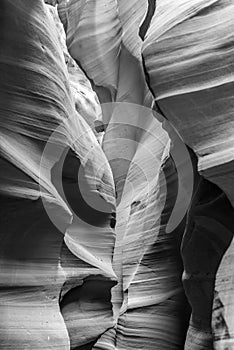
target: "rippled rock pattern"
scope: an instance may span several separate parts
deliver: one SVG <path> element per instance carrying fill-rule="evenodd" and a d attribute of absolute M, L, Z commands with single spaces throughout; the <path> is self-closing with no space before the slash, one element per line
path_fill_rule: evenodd
<path fill-rule="evenodd" d="M 96 215 L 100 227 L 99 232 L 84 221 L 77 222 L 61 191 L 57 175 L 60 168 L 63 175 L 64 192 L 71 197 L 70 202 L 79 207 L 80 194 L 74 198 L 74 188 L 77 182 L 77 170 L 82 166 L 81 179 L 89 190 L 89 196 L 106 205 L 114 208 L 114 186 L 110 168 L 93 132 L 84 119 L 76 110 L 69 82 L 69 76 L 54 22 L 48 10 L 41 1 L 4 1 L 1 10 L 1 53 L 0 57 L 1 81 L 0 91 L 1 111 L 1 169 L 1 197 L 3 205 L 1 211 L 1 302 L 0 349 L 69 349 L 73 344 L 72 336 L 74 327 L 70 320 L 74 315 L 64 296 L 66 292 L 79 287 L 80 291 L 77 303 L 83 311 L 75 318 L 77 329 L 82 325 L 83 333 L 78 332 L 79 338 L 77 344 L 81 345 L 91 341 L 113 324 L 110 300 L 110 287 L 117 282 L 111 262 L 115 234 L 109 224 L 109 215 Z M 105 285 L 106 296 L 95 297 L 94 303 L 89 291 L 91 285 L 98 289 L 101 282 L 100 294 Z M 83 327 L 90 313 L 90 302 L 94 305 L 92 309 L 93 327 Z M 44 148 L 46 143 L 52 149 L 56 147 L 57 153 Z M 100 177 L 92 177 L 98 168 Z M 57 227 L 51 220 L 55 214 Z M 90 242 L 95 242 L 95 246 L 91 249 Z M 99 170 L 99 164 L 106 165 Z M 80 237 L 76 239 L 78 230 Z"/>
<path fill-rule="evenodd" d="M 0 105 L 1 181 L 0 186 L 1 208 L 0 283 L 0 350 L 30 349 L 157 350 L 229 350 L 234 349 L 233 250 L 234 210 L 233 173 L 233 53 L 234 5 L 231 0 L 178 0 L 173 3 L 167 0 L 108 0 L 16 0 L 2 0 L 0 4 Z"/>
<path fill-rule="evenodd" d="M 182 0 L 172 5 L 167 1 L 159 0 L 143 47 L 143 55 L 147 72 L 149 76 L 149 83 L 161 112 L 171 121 L 180 133 L 185 143 L 191 147 L 197 155 L 198 161 L 197 168 L 199 173 L 209 181 L 201 180 L 202 184 L 198 188 L 197 198 L 202 198 L 202 205 L 194 203 L 196 209 L 191 214 L 194 228 L 188 228 L 185 234 L 184 245 L 182 252 L 185 267 L 184 284 L 193 309 L 193 314 L 187 349 L 192 348 L 190 342 L 201 343 L 197 349 L 212 348 L 211 319 L 212 290 L 215 288 L 224 306 L 220 312 L 226 321 L 229 332 L 228 341 L 223 340 L 217 328 L 217 310 L 213 314 L 213 332 L 215 339 L 214 348 L 219 349 L 232 349 L 234 345 L 233 340 L 232 281 L 233 249 L 231 245 L 220 264 L 220 259 L 228 247 L 233 233 L 233 189 L 232 182 L 234 169 L 233 164 L 233 106 L 234 70 L 232 57 L 233 53 L 233 34 L 234 23 L 232 14 L 234 10 L 233 1 L 191 1 Z M 207 345 L 203 344 L 200 338 L 210 338 Z M 190 255 L 194 253 L 194 260 Z"/>

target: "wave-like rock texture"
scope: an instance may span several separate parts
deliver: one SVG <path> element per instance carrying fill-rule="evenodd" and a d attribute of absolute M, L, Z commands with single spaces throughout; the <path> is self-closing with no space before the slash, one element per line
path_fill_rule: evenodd
<path fill-rule="evenodd" d="M 113 179 L 109 165 L 93 132 L 84 119 L 76 110 L 65 59 L 53 18 L 42 1 L 1 1 L 0 20 L 1 31 L 0 42 L 1 47 L 0 60 L 1 81 L 0 86 L 1 142 L 1 215 L 0 322 L 0 349 L 69 349 L 92 341 L 113 324 L 110 300 L 110 290 L 116 279 L 111 262 L 115 234 L 110 226 L 111 214 L 115 207 L 114 186 Z M 77 181 L 78 170 L 81 187 L 90 201 L 96 202 L 96 207 L 88 213 L 89 208 L 82 196 Z M 92 92 L 90 101 L 87 97 L 91 117 L 95 106 Z M 90 218 L 97 221 L 96 228 L 89 222 Z M 90 291 L 92 287 L 97 291 L 93 297 Z M 105 286 L 105 294 L 101 292 Z"/>
<path fill-rule="evenodd" d="M 123 349 L 132 347 L 147 348 L 154 342 L 158 348 L 181 348 L 183 341 L 182 311 L 184 303 L 181 281 L 182 268 L 179 251 L 179 241 L 183 229 L 166 234 L 165 229 L 175 201 L 177 180 L 176 171 L 169 156 L 170 141 L 168 136 L 157 119 L 148 116 L 143 108 L 138 109 L 131 103 L 150 105 L 151 95 L 145 80 L 141 56 L 142 39 L 137 31 L 146 14 L 148 3 L 130 6 L 123 2 L 118 2 L 119 12 L 110 4 L 109 9 L 105 8 L 105 13 L 110 12 L 108 17 L 103 16 L 103 25 L 109 26 L 109 36 L 98 25 L 103 8 L 102 2 L 95 2 L 91 10 L 89 1 L 79 2 L 59 2 L 58 10 L 66 32 L 68 50 L 93 82 L 93 86 L 102 102 L 115 101 L 112 105 L 102 105 L 103 118 L 108 124 L 103 140 L 103 149 L 111 166 L 115 183 L 117 201 L 116 224 L 116 239 L 113 257 L 113 266 L 119 282 L 112 292 L 112 298 L 114 317 L 117 322 L 115 332 L 110 331 L 99 340 L 95 346 L 112 348 L 113 344 Z M 169 172 L 167 181 L 171 190 L 167 192 L 159 176 L 160 172 Z M 110 68 L 105 52 L 114 54 L 119 42 L 118 60 L 112 60 Z M 101 81 L 98 76 L 104 64 L 106 69 L 105 78 Z M 146 330 L 141 327 L 145 319 L 147 327 L 151 327 L 148 336 L 143 336 Z M 164 328 L 171 329 L 165 338 L 160 329 L 162 323 Z M 114 83 L 110 84 L 114 69 L 119 70 Z M 103 92 L 108 90 L 110 98 L 104 97 Z M 160 249 L 166 252 L 160 259 Z M 136 337 L 142 339 L 137 346 Z M 115 36 L 114 45 L 109 41 Z M 167 166 L 163 165 L 168 157 Z M 95 58 L 95 66 L 91 63 Z M 162 211 L 166 202 L 165 212 Z M 89 57 L 91 50 L 94 54 Z M 160 315 L 157 323 L 157 314 Z M 112 94 L 115 87 L 116 93 Z"/>
<path fill-rule="evenodd" d="M 2 0 L 0 4 L 0 116 L 1 174 L 0 195 L 3 205 L 1 209 L 0 286 L 0 349 L 30 349 L 157 350 L 200 350 L 207 349 L 228 350 L 234 348 L 233 287 L 233 213 L 234 195 L 232 187 L 233 173 L 233 52 L 234 6 L 232 0 L 179 0 L 174 3 L 168 0 L 132 0 L 128 2 L 121 0 L 46 0 L 47 5 L 41 0 Z M 169 124 L 168 119 L 180 135 Z"/>
<path fill-rule="evenodd" d="M 202 176 L 197 195 L 190 214 L 191 225 L 186 231 L 182 251 L 185 266 L 184 281 L 186 291 L 193 309 L 193 313 L 186 349 L 212 349 L 212 340 L 215 340 L 214 345 L 215 349 L 232 349 L 234 345 L 233 334 L 233 284 L 231 276 L 233 272 L 233 245 L 232 243 L 220 265 L 220 260 L 228 247 L 233 234 L 233 188 L 232 183 L 234 171 L 233 164 L 233 94 L 234 82 L 233 51 L 234 7 L 233 2 L 228 0 L 218 1 L 181 0 L 175 3 L 164 0 L 159 0 L 143 46 L 143 54 L 150 85 L 160 110 L 175 126 L 186 144 L 194 150 L 198 159 L 197 169 Z M 213 320 L 213 332 L 211 332 L 211 312 L 214 290 L 215 289 Z M 221 318 L 229 331 L 220 330 Z"/>

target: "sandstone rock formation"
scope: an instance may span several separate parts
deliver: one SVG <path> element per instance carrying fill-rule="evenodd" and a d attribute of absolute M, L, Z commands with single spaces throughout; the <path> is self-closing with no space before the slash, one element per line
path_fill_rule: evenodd
<path fill-rule="evenodd" d="M 85 327 L 85 332 L 79 337 L 79 345 L 91 341 L 107 328 L 113 325 L 111 308 L 108 292 L 116 279 L 111 265 L 112 249 L 114 242 L 114 233 L 109 224 L 112 209 L 115 202 L 112 174 L 104 155 L 91 129 L 81 115 L 76 111 L 63 52 L 59 41 L 53 19 L 42 1 L 4 1 L 1 10 L 1 53 L 0 57 L 1 73 L 1 159 L 1 199 L 3 204 L 1 210 L 1 308 L 0 344 L 1 349 L 69 349 L 73 342 L 69 336 L 73 331 L 67 320 L 70 310 L 65 301 L 59 306 L 60 299 L 73 287 L 80 287 L 80 307 L 86 311 L 87 299 L 94 305 L 92 309 L 97 315 L 92 328 Z M 85 170 L 80 171 L 81 179 L 89 189 L 89 196 L 100 202 L 98 206 L 103 207 L 102 202 L 106 203 L 107 213 L 101 216 L 97 213 L 97 220 L 100 227 L 99 232 L 85 221 L 75 222 L 75 215 L 69 207 L 63 192 L 74 201 L 73 196 L 77 181 L 77 171 L 80 167 Z M 95 303 L 89 296 L 88 291 L 93 282 L 89 280 L 90 276 L 98 276 L 93 285 L 102 283 L 102 288 L 106 287 L 107 294 L 106 299 L 95 297 Z M 76 253 L 76 259 L 70 259 L 64 244 Z M 80 224 L 78 245 L 73 238 L 73 232 Z M 89 306 L 87 312 L 79 313 L 79 322 L 83 323 L 89 311 Z M 95 241 L 95 257 L 89 245 L 91 241 Z M 64 181 L 64 189 L 59 185 L 61 170 Z M 93 108 L 93 100 L 88 102 Z M 99 170 L 99 164 L 103 164 L 103 168 Z M 94 178 L 97 169 L 99 176 Z M 90 218 L 84 208 L 85 216 Z M 78 208 L 83 203 L 78 201 Z"/>
<path fill-rule="evenodd" d="M 182 0 L 172 5 L 167 1 L 159 0 L 143 47 L 143 54 L 146 70 L 149 76 L 149 82 L 161 112 L 171 121 L 180 133 L 185 143 L 194 150 L 198 159 L 197 169 L 202 176 L 193 204 L 196 208 L 190 212 L 192 224 L 186 229 L 182 251 L 185 269 L 184 278 L 185 288 L 192 306 L 193 310 L 187 348 L 192 348 L 190 342 L 201 342 L 201 338 L 209 338 L 207 345 L 198 345 L 198 348 L 212 348 L 211 319 L 211 311 L 214 289 L 218 292 L 219 298 L 223 299 L 224 307 L 221 313 L 227 322 L 229 330 L 229 339 L 224 346 L 225 340 L 216 335 L 217 313 L 213 318 L 213 333 L 216 341 L 214 345 L 215 349 L 233 348 L 233 314 L 231 304 L 232 293 L 231 268 L 233 259 L 232 244 L 220 265 L 220 261 L 232 238 L 233 230 L 233 192 L 231 183 L 233 176 L 233 123 L 232 119 L 233 109 L 233 67 L 232 56 L 234 48 L 231 39 L 234 26 L 233 15 L 234 8 L 232 1 L 190 1 Z M 216 275 L 219 265 L 220 269 Z"/>
<path fill-rule="evenodd" d="M 0 349 L 65 349 L 177 350 L 234 349 L 233 284 L 233 192 L 231 184 L 233 177 L 233 48 L 234 6 L 231 0 L 179 0 L 173 3 L 168 1 L 80 0 L 3 0 L 0 4 L 0 111 L 1 173 L 0 194 L 1 198 L 0 297 Z"/>

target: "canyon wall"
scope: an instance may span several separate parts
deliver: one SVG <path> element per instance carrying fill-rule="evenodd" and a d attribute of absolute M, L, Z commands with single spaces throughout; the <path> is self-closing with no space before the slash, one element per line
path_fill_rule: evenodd
<path fill-rule="evenodd" d="M 233 175 L 233 49 L 234 6 L 231 0 L 178 0 L 175 4 L 167 0 L 115 1 L 65 0 L 51 1 L 33 0 L 2 0 L 0 7 L 0 89 L 1 195 L 0 302 L 0 349 L 110 349 L 142 349 L 230 350 L 234 348 L 233 285 L 233 257 L 234 201 L 232 185 Z"/>

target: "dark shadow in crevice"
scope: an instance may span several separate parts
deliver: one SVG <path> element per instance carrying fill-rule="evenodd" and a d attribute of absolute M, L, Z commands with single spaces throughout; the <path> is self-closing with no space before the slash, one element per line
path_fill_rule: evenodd
<path fill-rule="evenodd" d="M 143 70 L 145 75 L 145 79 L 148 87 L 151 93 L 154 98 L 154 110 L 160 114 L 167 120 L 168 120 L 166 116 L 159 105 L 156 99 L 153 89 L 151 88 L 150 77 L 150 76 L 147 70 L 145 63 L 144 55 L 142 55 L 142 60 Z"/>
<path fill-rule="evenodd" d="M 93 340 L 85 344 L 76 347 L 77 342 L 79 342 L 79 329 L 77 329 L 75 324 L 79 317 L 79 312 L 82 317 L 90 317 L 90 322 L 92 321 L 91 317 L 92 311 L 94 315 L 106 313 L 105 317 L 109 317 L 111 321 L 112 314 L 111 293 L 111 289 L 115 283 L 107 278 L 98 275 L 96 276 L 89 276 L 83 280 L 83 284 L 77 287 L 71 288 L 61 299 L 59 304 L 62 316 L 66 325 L 70 340 L 72 350 L 85 349 L 91 349 L 98 340 L 107 329 L 106 329 Z M 95 321 L 94 326 L 95 328 Z"/>
<path fill-rule="evenodd" d="M 215 287 L 216 274 L 223 257 L 231 242 L 233 237 L 234 227 L 234 210 L 226 195 L 218 186 L 201 176 L 196 169 L 195 177 L 199 179 L 193 198 L 191 207 L 188 214 L 185 233 L 183 238 L 181 250 L 185 270 L 186 274 L 183 281 L 185 290 L 193 311 L 192 314 L 193 326 L 203 332 L 212 331 L 211 328 L 213 303 Z M 210 344 L 211 349 L 213 344 Z"/>
<path fill-rule="evenodd" d="M 145 36 L 148 29 L 150 25 L 152 17 L 153 17 L 155 11 L 156 5 L 156 0 L 148 0 L 148 8 L 146 16 L 141 26 L 140 27 L 139 31 L 139 35 L 144 42 L 144 40 Z"/>
<path fill-rule="evenodd" d="M 98 189 L 99 182 L 96 187 L 91 189 L 86 177 L 85 169 L 81 164 L 81 162 L 77 155 L 70 149 L 64 149 L 64 155 L 60 157 L 59 161 L 54 165 L 51 171 L 52 181 L 57 190 L 69 207 L 75 216 L 86 223 L 95 227 L 114 227 L 113 219 L 115 215 L 115 210 L 114 206 L 106 201 L 102 196 L 99 187 Z M 92 167 L 91 161 L 87 161 L 86 166 L 88 167 Z"/>

